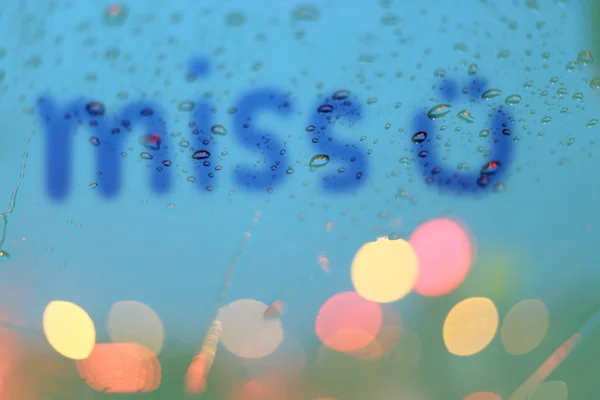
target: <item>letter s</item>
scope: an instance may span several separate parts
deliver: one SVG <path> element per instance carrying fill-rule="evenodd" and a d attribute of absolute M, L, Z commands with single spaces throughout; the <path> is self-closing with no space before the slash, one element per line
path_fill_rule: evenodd
<path fill-rule="evenodd" d="M 256 152 L 261 154 L 259 162 L 266 165 L 262 167 L 237 166 L 234 177 L 236 182 L 252 189 L 259 190 L 269 189 L 281 182 L 281 178 L 285 175 L 286 156 L 285 151 L 285 144 L 256 127 L 252 118 L 258 110 L 264 109 L 275 111 L 283 116 L 290 116 L 292 109 L 286 95 L 277 89 L 258 89 L 244 96 L 237 106 L 237 110 L 234 117 L 234 135 L 238 142 L 242 143 L 245 148 L 256 148 Z"/>
<path fill-rule="evenodd" d="M 333 125 L 339 120 L 344 119 L 350 127 L 362 118 L 361 106 L 358 101 L 348 99 L 348 91 L 338 91 L 332 97 L 318 103 L 315 108 L 310 124 L 307 130 L 312 133 L 312 146 L 317 148 L 321 158 L 325 157 L 327 164 L 331 162 L 344 163 L 334 171 L 330 170 L 333 166 L 321 164 L 328 172 L 324 179 L 323 187 L 326 191 L 335 192 L 346 192 L 355 190 L 363 184 L 367 177 L 367 163 L 362 146 L 334 140 Z"/>

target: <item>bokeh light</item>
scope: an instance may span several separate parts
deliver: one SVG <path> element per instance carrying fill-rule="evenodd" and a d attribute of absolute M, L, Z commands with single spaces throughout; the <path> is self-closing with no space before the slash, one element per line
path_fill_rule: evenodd
<path fill-rule="evenodd" d="M 259 301 L 248 299 L 236 300 L 220 310 L 217 318 L 221 323 L 222 327 L 221 342 L 226 349 L 240 357 L 245 358 L 262 358 L 275 351 L 279 346 L 283 339 L 283 330 L 281 322 L 278 318 L 264 318 L 264 314 L 269 306 Z"/>
<path fill-rule="evenodd" d="M 108 343 L 96 344 L 91 354 L 87 359 L 77 361 L 76 366 L 81 377 L 90 387 L 99 392 L 116 393 L 150 392 L 157 389 L 161 381 L 161 366 L 155 354 L 150 349 L 140 344 L 132 342 L 128 343 Z"/>
<path fill-rule="evenodd" d="M 566 383 L 561 381 L 549 381 L 543 383 L 537 387 L 529 398 L 529 400 L 568 400 L 568 387 Z"/>
<path fill-rule="evenodd" d="M 484 349 L 493 339 L 498 328 L 499 322 L 499 316 L 495 305 L 490 299 L 479 297 L 473 297 L 462 301 L 455 305 L 448 314 L 445 320 L 443 328 L 443 336 L 444 342 L 449 352 L 455 355 L 462 356 L 469 356 L 477 353 Z"/>
<path fill-rule="evenodd" d="M 418 276 L 414 289 L 417 293 L 426 296 L 440 296 L 450 293 L 460 285 L 466 277 L 472 264 L 472 255 L 473 251 L 470 236 L 462 226 L 456 222 L 449 219 L 433 219 L 419 226 L 410 237 L 409 241 L 417 255 L 419 268 Z"/>
<path fill-rule="evenodd" d="M 520 302 L 511 308 L 505 317 L 501 329 L 501 340 L 507 352 L 512 355 L 523 355 L 535 349 L 542 341 L 548 329 L 549 323 L 549 313 L 545 304 L 540 299 L 528 299 Z"/>
<path fill-rule="evenodd" d="M 322 305 L 316 318 L 315 325 L 316 335 L 327 348 L 341 352 L 352 352 L 367 346 L 376 336 L 380 329 L 382 321 L 382 313 L 379 304 L 365 299 L 353 291 L 339 293 L 331 297 Z"/>
<path fill-rule="evenodd" d="M 0 398 L 9 398 L 14 397 L 12 388 L 10 386 L 10 382 L 14 380 L 13 373 L 17 363 L 18 358 L 21 353 L 21 348 L 15 331 L 4 326 L 0 326 L 0 347 L 1 351 L 0 358 Z M 6 315 L 4 310 L 0 309 L 0 321 L 7 321 Z"/>
<path fill-rule="evenodd" d="M 378 359 L 392 351 L 399 341 L 402 329 L 400 323 L 400 319 L 398 313 L 388 305 L 381 305 L 382 317 L 382 322 L 381 327 L 375 338 L 366 346 L 348 354 L 353 358 L 361 360 L 374 360 Z"/>
<path fill-rule="evenodd" d="M 112 341 L 121 343 L 130 342 L 138 343 L 150 349 L 154 354 L 158 355 L 163 347 L 164 337 L 164 329 L 161 321 L 158 315 L 148 305 L 135 301 L 119 301 L 112 306 L 109 312 L 107 324 L 110 337 Z"/>
<path fill-rule="evenodd" d="M 280 346 L 272 353 L 260 359 L 243 359 L 242 363 L 246 368 L 250 377 L 255 378 L 263 376 L 271 376 L 289 380 L 301 377 L 308 362 L 307 356 L 301 344 L 290 334 L 286 332 L 283 340 Z"/>
<path fill-rule="evenodd" d="M 206 388 L 206 379 L 208 370 L 207 365 L 207 355 L 201 353 L 195 356 L 193 361 L 188 368 L 184 380 L 184 384 L 185 392 L 190 395 L 198 395 L 204 392 Z"/>
<path fill-rule="evenodd" d="M 477 392 L 471 394 L 464 398 L 464 400 L 502 400 L 500 396 L 494 393 L 490 392 Z"/>
<path fill-rule="evenodd" d="M 91 353 L 94 347 L 96 339 L 96 333 L 94 323 L 85 310 L 73 303 L 64 301 L 52 301 L 47 306 L 43 314 L 43 329 L 47 340 L 54 350 L 63 356 L 70 359 L 79 360 L 87 358 Z"/>
<path fill-rule="evenodd" d="M 526 289 L 524 285 L 527 272 L 533 263 L 526 251 L 514 245 L 502 245 L 497 242 L 483 242 L 479 241 L 477 247 L 477 256 L 464 283 L 458 290 L 467 295 L 474 292 L 483 293 L 489 298 L 497 302 L 514 301 L 516 294 Z"/>
<path fill-rule="evenodd" d="M 366 299 L 382 303 L 389 303 L 400 299 L 408 294 L 412 289 L 417 279 L 418 269 L 417 257 L 411 245 L 402 239 L 390 240 L 386 237 L 382 237 L 373 242 L 365 243 L 357 252 L 354 257 L 351 268 L 351 278 L 356 292 Z"/>
<path fill-rule="evenodd" d="M 36 329 L 32 327 L 24 327 L 24 329 L 18 329 L 14 332 L 18 338 L 17 347 L 19 351 L 11 367 L 9 377 L 3 381 L 6 392 L 0 391 L 0 400 L 14 400 L 68 399 L 89 400 L 93 394 L 77 374 L 73 360 L 65 357 L 54 350 L 46 341 L 43 334 L 39 335 Z M 7 349 L 1 348 L 0 359 L 4 357 Z"/>
<path fill-rule="evenodd" d="M 255 380 L 253 380 L 246 383 L 243 388 L 243 398 L 248 400 L 253 399 L 258 400 L 264 398 L 265 392 L 261 383 Z"/>
<path fill-rule="evenodd" d="M 389 358 L 394 370 L 412 371 L 417 366 L 421 359 L 422 347 L 421 341 L 417 333 L 410 329 L 403 326 L 400 331 L 399 340 L 395 347 L 393 348 L 388 357 Z"/>
<path fill-rule="evenodd" d="M 367 362 L 353 358 L 347 353 L 340 352 L 331 349 L 324 344 L 319 347 L 316 353 L 315 362 L 313 372 L 317 379 L 316 383 L 318 387 L 335 390 L 329 394 L 340 396 L 339 391 L 340 387 L 360 387 L 361 382 L 369 382 L 377 376 L 378 372 L 373 362 Z"/>
<path fill-rule="evenodd" d="M 293 399 L 297 398 L 296 388 L 287 382 L 272 376 L 265 376 L 259 379 L 253 379 L 246 382 L 233 388 L 228 396 L 228 400 L 270 400 Z"/>

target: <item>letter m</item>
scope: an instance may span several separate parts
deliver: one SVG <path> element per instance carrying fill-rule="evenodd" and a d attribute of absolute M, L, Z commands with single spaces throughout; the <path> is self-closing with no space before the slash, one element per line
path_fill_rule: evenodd
<path fill-rule="evenodd" d="M 38 101 L 38 111 L 42 120 L 45 139 L 45 189 L 50 198 L 56 201 L 64 201 L 70 193 L 72 181 L 73 140 L 76 136 L 77 128 L 87 126 L 87 130 L 91 133 L 90 138 L 85 145 L 94 147 L 97 175 L 94 179 L 98 184 L 98 190 L 104 198 L 114 198 L 121 191 L 122 177 L 121 164 L 123 156 L 123 146 L 129 141 L 133 128 L 141 125 L 144 134 L 152 134 L 160 139 L 142 150 L 151 172 L 150 183 L 152 189 L 156 194 L 168 191 L 170 182 L 168 155 L 168 147 L 161 144 L 165 139 L 165 124 L 158 114 L 158 108 L 149 103 L 130 103 L 112 117 L 108 117 L 104 111 L 103 106 L 99 109 L 89 109 L 90 102 L 83 99 L 74 100 L 61 109 L 52 97 L 44 97 Z"/>

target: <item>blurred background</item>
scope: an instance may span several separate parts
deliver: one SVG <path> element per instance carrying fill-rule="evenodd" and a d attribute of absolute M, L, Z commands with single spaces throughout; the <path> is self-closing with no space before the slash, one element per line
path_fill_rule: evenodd
<path fill-rule="evenodd" d="M 188 1 L 0 0 L 0 213 L 0 400 L 116 399 L 347 400 L 357 399 L 462 400 L 587 400 L 600 398 L 599 262 L 600 184 L 597 159 L 599 78 L 598 1 L 550 0 L 442 0 Z"/>

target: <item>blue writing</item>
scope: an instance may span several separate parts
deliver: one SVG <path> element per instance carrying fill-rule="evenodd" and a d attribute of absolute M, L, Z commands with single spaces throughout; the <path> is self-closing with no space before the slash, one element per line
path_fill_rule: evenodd
<path fill-rule="evenodd" d="M 192 159 L 195 167 L 197 179 L 198 187 L 209 191 L 213 191 L 213 186 L 217 183 L 214 173 L 214 168 L 211 168 L 211 159 L 214 159 L 216 155 L 216 139 L 211 130 L 213 121 L 212 114 L 212 109 L 210 105 L 203 101 L 198 101 L 195 105 L 193 119 L 189 125 L 195 138 L 195 151 L 192 155 Z"/>
<path fill-rule="evenodd" d="M 134 102 L 109 115 L 102 104 L 84 99 L 78 99 L 60 107 L 52 97 L 39 99 L 38 108 L 46 134 L 45 158 L 47 162 L 45 174 L 45 188 L 50 197 L 57 201 L 65 200 L 70 193 L 72 177 L 73 139 L 78 128 L 83 128 L 90 132 L 90 142 L 94 145 L 98 190 L 104 198 L 114 198 L 121 191 L 123 145 L 128 142 L 133 131 L 140 131 L 144 151 L 140 155 L 150 170 L 150 184 L 154 193 L 161 194 L 169 190 L 171 183 L 171 164 L 166 124 L 160 115 L 160 107 L 150 102 Z M 461 171 L 441 160 L 435 133 L 435 123 L 429 118 L 425 109 L 418 112 L 413 121 L 413 148 L 416 152 L 417 165 L 426 182 L 455 194 L 481 195 L 501 183 L 511 165 L 513 149 L 513 119 L 500 105 L 494 109 L 489 128 L 489 139 L 493 141 L 491 150 L 475 171 Z M 336 140 L 333 125 L 354 126 L 363 117 L 361 103 L 350 97 L 347 91 L 340 90 L 314 106 L 306 131 L 312 148 L 309 167 L 312 172 L 323 174 L 323 189 L 329 192 L 348 192 L 358 189 L 366 182 L 368 171 L 367 153 L 360 144 Z M 290 117 L 292 109 L 288 95 L 275 88 L 262 88 L 243 95 L 233 113 L 232 135 L 237 142 L 258 156 L 253 165 L 237 165 L 233 175 L 236 183 L 251 190 L 271 190 L 282 182 L 290 167 L 287 156 L 287 141 L 261 129 L 254 120 L 259 112 L 272 112 L 284 117 Z M 200 188 L 211 191 L 216 184 L 214 160 L 219 137 L 226 133 L 226 128 L 213 124 L 214 107 L 202 100 L 189 105 L 192 117 L 188 124 L 194 138 L 192 160 Z M 444 101 L 449 103 L 465 95 L 472 103 L 481 101 L 481 95 L 487 87 L 485 80 L 473 79 L 461 90 L 456 80 L 443 80 L 437 88 Z M 211 65 L 208 59 L 199 57 L 191 60 L 188 65 L 187 79 L 192 81 L 211 73 Z"/>
<path fill-rule="evenodd" d="M 87 101 L 82 99 L 72 102 L 61 109 L 51 97 L 46 97 L 39 100 L 39 111 L 43 121 L 46 133 L 46 189 L 51 198 L 57 201 L 63 200 L 69 195 L 71 187 L 72 144 L 76 128 L 86 126 L 91 131 L 90 142 L 95 145 L 97 171 L 100 194 L 107 198 L 117 195 L 121 187 L 121 163 L 122 139 L 138 125 L 142 125 L 146 132 L 150 132 L 154 139 L 145 143 L 147 150 L 150 166 L 154 171 L 150 174 L 151 186 L 155 193 L 160 194 L 169 190 L 170 176 L 163 166 L 168 164 L 168 146 L 164 145 L 165 131 L 164 121 L 158 115 L 156 105 L 147 102 L 131 103 L 117 114 L 117 118 L 107 118 L 102 103 Z"/>
<path fill-rule="evenodd" d="M 334 139 L 333 126 L 338 122 L 344 122 L 351 126 L 361 119 L 361 107 L 358 101 L 348 99 L 345 91 L 339 91 L 330 98 L 316 105 L 309 129 L 312 133 L 312 141 L 322 154 L 328 156 L 335 169 L 327 168 L 328 173 L 324 178 L 323 188 L 327 191 L 347 192 L 358 189 L 366 179 L 367 165 L 364 156 L 365 151 L 359 145 L 342 142 Z"/>
<path fill-rule="evenodd" d="M 286 144 L 275 138 L 270 134 L 262 131 L 257 128 L 253 118 L 262 109 L 274 111 L 283 116 L 290 116 L 292 111 L 288 98 L 282 92 L 276 89 L 259 89 L 244 96 L 238 105 L 234 118 L 234 131 L 236 139 L 248 149 L 253 148 L 255 152 L 262 154 L 261 166 L 256 168 L 245 166 L 237 166 L 235 173 L 235 178 L 238 183 L 255 190 L 271 189 L 276 185 L 280 183 L 287 167 Z"/>
<path fill-rule="evenodd" d="M 491 153 L 477 170 L 472 172 L 459 171 L 454 167 L 441 161 L 437 153 L 437 141 L 434 134 L 434 125 L 427 114 L 428 110 L 424 109 L 417 113 L 414 119 L 414 133 L 427 133 L 427 138 L 422 142 L 416 141 L 415 146 L 419 168 L 427 183 L 435 184 L 444 190 L 456 194 L 480 195 L 488 192 L 498 184 L 506 174 L 512 161 L 513 145 L 513 119 L 501 106 L 494 109 L 489 128 L 490 137 L 493 144 Z M 466 94 L 472 102 L 479 101 L 487 86 L 485 80 L 473 79 L 466 87 Z M 444 101 L 451 102 L 459 96 L 455 81 L 445 80 L 439 89 Z"/>

